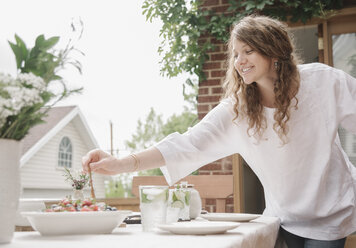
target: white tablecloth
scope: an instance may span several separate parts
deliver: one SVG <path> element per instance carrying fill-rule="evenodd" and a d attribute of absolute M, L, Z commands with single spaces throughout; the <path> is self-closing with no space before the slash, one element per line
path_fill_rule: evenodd
<path fill-rule="evenodd" d="M 257 247 L 270 248 L 275 247 L 279 229 L 280 223 L 278 218 L 262 216 L 252 221 L 243 223 L 238 227 L 223 234 L 211 235 L 176 235 L 164 231 L 152 233 L 142 232 L 141 225 L 128 225 L 124 228 L 116 228 L 112 234 L 100 235 L 47 236 L 42 236 L 37 232 L 15 232 L 13 241 L 9 244 L 0 246 L 2 248 L 74 248 L 82 247 L 89 248 L 98 248 L 147 247 L 158 248 L 156 247 L 185 248 L 191 247 L 198 248 L 221 248 L 234 247 L 253 248 Z"/>

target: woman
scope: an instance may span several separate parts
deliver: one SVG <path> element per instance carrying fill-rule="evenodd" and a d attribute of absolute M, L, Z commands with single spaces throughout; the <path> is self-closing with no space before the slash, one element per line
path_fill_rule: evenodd
<path fill-rule="evenodd" d="M 292 44 L 285 25 L 278 21 L 267 17 L 251 16 L 244 18 L 233 27 L 228 46 L 229 51 L 228 66 L 224 87 L 225 97 L 218 106 L 208 113 L 203 120 L 184 134 L 173 133 L 153 147 L 142 152 L 118 159 L 98 150 L 91 151 L 83 159 L 83 168 L 87 171 L 89 165 L 94 172 L 105 174 L 114 174 L 163 166 L 162 170 L 168 183 L 172 184 L 205 164 L 235 153 L 240 153 L 256 174 L 264 187 L 266 203 L 265 215 L 278 216 L 281 221 L 281 231 L 289 247 L 344 247 L 345 237 L 356 230 L 356 170 L 341 147 L 337 132 L 339 124 L 356 135 L 356 79 L 342 71 L 317 63 L 297 66 Z"/>

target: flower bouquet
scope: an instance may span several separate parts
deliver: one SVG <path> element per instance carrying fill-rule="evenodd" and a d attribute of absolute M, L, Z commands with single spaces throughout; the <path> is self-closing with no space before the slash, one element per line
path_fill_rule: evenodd
<path fill-rule="evenodd" d="M 12 76 L 5 73 L 0 73 L 0 169 L 0 221 L 0 243 L 8 243 L 12 240 L 14 229 L 16 212 L 18 205 L 20 193 L 20 183 L 19 166 L 22 148 L 21 141 L 33 126 L 43 122 L 44 118 L 51 107 L 61 100 L 75 93 L 81 92 L 82 88 L 71 88 L 68 84 L 59 74 L 61 70 L 66 68 L 66 65 L 73 65 L 81 74 L 81 65 L 79 61 L 70 58 L 72 52 L 81 52 L 74 47 L 72 38 L 64 49 L 55 49 L 54 46 L 59 42 L 59 37 L 53 37 L 46 39 L 43 35 L 39 35 L 36 39 L 35 44 L 32 48 L 28 48 L 22 39 L 17 35 L 15 35 L 15 42 L 8 42 L 16 58 L 17 70 L 17 76 Z M 82 33 L 80 32 L 79 39 Z M 53 91 L 54 87 L 56 92 Z"/>

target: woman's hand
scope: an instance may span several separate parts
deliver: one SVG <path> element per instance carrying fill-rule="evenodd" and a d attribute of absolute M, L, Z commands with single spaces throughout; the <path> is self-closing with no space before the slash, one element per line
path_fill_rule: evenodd
<path fill-rule="evenodd" d="M 96 173 L 108 175 L 114 175 L 120 173 L 120 163 L 118 159 L 107 153 L 99 149 L 94 149 L 87 153 L 82 159 L 82 166 L 84 171 L 88 173 L 90 165 L 91 170 Z"/>

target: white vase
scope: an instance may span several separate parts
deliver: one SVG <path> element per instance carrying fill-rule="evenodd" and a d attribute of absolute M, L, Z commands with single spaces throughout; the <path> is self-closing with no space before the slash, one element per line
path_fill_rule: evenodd
<path fill-rule="evenodd" d="M 7 243 L 11 242 L 15 228 L 15 222 L 19 199 L 20 193 L 20 159 L 21 155 L 22 143 L 19 141 L 7 139 L 0 139 L 0 243 Z"/>
<path fill-rule="evenodd" d="M 78 190 L 74 189 L 73 192 L 72 199 L 75 200 L 79 200 L 83 201 L 84 199 L 84 194 L 83 190 Z"/>
<path fill-rule="evenodd" d="M 194 219 L 198 217 L 200 215 L 202 207 L 202 203 L 200 195 L 198 191 L 194 188 L 192 187 L 195 185 L 189 184 L 188 183 L 188 188 L 191 192 L 190 205 L 189 213 L 190 211 L 190 219 Z"/>

